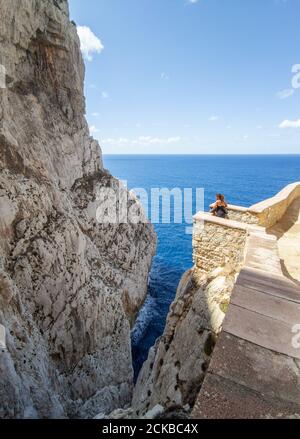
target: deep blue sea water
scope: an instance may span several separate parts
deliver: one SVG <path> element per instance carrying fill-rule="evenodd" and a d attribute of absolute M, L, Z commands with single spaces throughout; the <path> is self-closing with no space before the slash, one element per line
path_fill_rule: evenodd
<path fill-rule="evenodd" d="M 253 155 L 249 156 L 241 155 L 197 155 L 105 155 L 104 160 L 105 167 L 115 176 L 128 182 L 128 188 L 145 188 L 148 192 L 153 188 L 205 188 L 205 209 L 213 201 L 217 192 L 225 193 L 228 203 L 248 206 L 272 196 L 288 184 L 295 181 L 300 181 L 300 155 Z M 132 347 L 134 367 L 136 376 L 147 356 L 149 349 L 163 332 L 169 307 L 175 295 L 178 283 L 183 273 L 192 266 L 192 250 L 191 235 L 186 234 L 186 224 L 156 224 L 155 228 L 158 236 L 158 243 L 157 254 L 153 262 L 149 283 L 149 292 L 145 303 L 138 317 L 132 332 Z"/>

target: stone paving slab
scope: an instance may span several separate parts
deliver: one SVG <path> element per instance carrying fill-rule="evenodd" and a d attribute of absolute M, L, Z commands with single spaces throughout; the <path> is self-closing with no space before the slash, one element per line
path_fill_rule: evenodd
<path fill-rule="evenodd" d="M 299 404 L 300 406 L 300 360 L 295 360 L 285 355 L 279 354 L 272 351 L 243 340 L 225 332 L 222 332 L 219 338 L 210 363 L 210 372 L 240 384 L 271 398 L 275 398 Z"/>
<path fill-rule="evenodd" d="M 290 281 L 286 279 L 282 276 L 277 276 L 257 270 L 248 268 L 244 268 L 239 275 L 236 284 L 240 285 L 279 297 L 288 299 L 298 303 L 300 303 L 300 293 L 298 288 Z"/>
<path fill-rule="evenodd" d="M 247 244 L 247 249 L 245 261 L 245 266 L 250 267 L 281 276 L 282 276 L 282 272 L 281 265 L 278 253 L 277 242 L 275 236 L 271 237 L 274 239 L 266 239 L 266 234 L 262 237 L 258 237 L 254 234 L 250 234 Z"/>
<path fill-rule="evenodd" d="M 259 258 L 254 255 L 252 255 L 247 257 L 245 261 L 245 265 L 248 267 L 254 268 L 259 270 L 263 270 L 267 272 L 274 273 L 275 270 L 278 274 L 279 273 L 281 272 L 281 268 L 280 264 L 270 258 L 266 258 L 266 261 L 263 263 L 260 258 Z"/>
<path fill-rule="evenodd" d="M 251 234 L 248 239 L 248 247 L 251 248 L 257 249 L 258 248 L 262 248 L 268 250 L 276 250 L 277 246 L 277 241 L 272 239 L 265 239 L 265 235 L 262 237 L 258 237 L 257 235 Z"/>
<path fill-rule="evenodd" d="M 271 418 L 286 418 L 292 415 L 300 415 L 300 405 L 274 398 L 270 399 L 248 388 L 221 377 L 214 374 L 208 373 L 205 380 L 200 393 L 193 410 L 192 415 L 192 419 L 248 419 Z"/>
<path fill-rule="evenodd" d="M 274 272 L 274 271 L 273 267 L 269 265 L 269 267 L 267 264 L 263 265 L 264 264 L 256 262 L 253 260 L 246 260 L 246 265 L 249 267 L 254 268 L 260 270 L 264 269 L 266 271 L 270 272 Z"/>
<path fill-rule="evenodd" d="M 263 281 L 264 281 L 268 284 L 269 282 L 273 282 L 280 286 L 281 287 L 285 287 L 293 289 L 293 290 L 298 292 L 300 296 L 300 292 L 297 285 L 294 282 L 283 275 L 282 272 L 280 274 L 276 273 L 270 273 L 263 271 L 265 270 L 260 270 L 245 266 L 240 273 L 244 275 L 244 276 L 248 276 L 252 277 L 259 278 Z"/>
<path fill-rule="evenodd" d="M 293 347 L 292 340 L 294 335 L 292 332 L 292 325 L 283 322 L 257 313 L 232 304 L 231 303 L 226 315 L 223 326 L 223 330 L 231 334 L 258 345 L 289 356 L 300 359 L 300 349 Z"/>
<path fill-rule="evenodd" d="M 300 323 L 300 304 L 268 294 L 265 294 L 259 291 L 245 287 L 241 285 L 235 285 L 231 298 L 231 304 L 239 306 L 258 313 L 284 322 L 290 326 Z"/>

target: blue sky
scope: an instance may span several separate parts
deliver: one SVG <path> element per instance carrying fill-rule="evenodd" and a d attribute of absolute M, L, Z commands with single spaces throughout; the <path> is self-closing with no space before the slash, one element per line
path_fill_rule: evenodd
<path fill-rule="evenodd" d="M 87 102 L 87 117 L 92 135 L 99 140 L 104 153 L 166 154 L 247 153 L 300 153 L 300 0 L 76 0 L 69 0 L 71 16 L 79 28 L 86 68 L 85 90 Z"/>

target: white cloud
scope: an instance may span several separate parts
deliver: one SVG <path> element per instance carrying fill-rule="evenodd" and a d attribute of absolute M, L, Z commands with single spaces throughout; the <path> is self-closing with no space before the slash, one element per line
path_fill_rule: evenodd
<path fill-rule="evenodd" d="M 100 132 L 100 130 L 95 126 L 93 125 L 89 127 L 91 135 L 92 134 L 96 134 Z"/>
<path fill-rule="evenodd" d="M 103 99 L 108 99 L 109 98 L 109 94 L 105 91 L 103 91 L 102 90 L 101 95 Z"/>
<path fill-rule="evenodd" d="M 146 136 L 142 136 L 140 137 L 139 137 L 138 141 L 143 144 L 170 144 L 179 142 L 181 139 L 179 136 L 175 137 L 163 138 Z"/>
<path fill-rule="evenodd" d="M 110 144 L 117 145 L 126 144 L 130 143 L 130 140 L 127 138 L 120 137 L 118 138 L 111 138 L 103 139 L 102 142 L 104 144 Z"/>
<path fill-rule="evenodd" d="M 209 119 L 209 121 L 218 121 L 219 120 L 219 116 L 211 116 Z"/>
<path fill-rule="evenodd" d="M 129 145 L 127 144 L 136 145 L 161 145 L 172 144 L 180 142 L 181 138 L 179 136 L 173 137 L 164 138 L 158 137 L 145 136 L 141 136 L 135 139 L 131 139 L 123 137 L 115 138 L 111 138 L 103 139 L 102 142 L 103 144 L 118 145 Z"/>
<path fill-rule="evenodd" d="M 300 119 L 294 121 L 290 120 L 284 120 L 279 126 L 279 128 L 285 129 L 288 128 L 300 128 Z"/>
<path fill-rule="evenodd" d="M 282 90 L 277 93 L 277 97 L 282 100 L 287 98 L 293 95 L 295 91 L 294 89 L 285 89 L 283 90 Z"/>
<path fill-rule="evenodd" d="M 80 40 L 81 50 L 83 54 L 83 55 L 88 61 L 92 61 L 93 59 L 93 53 L 101 53 L 104 48 L 104 47 L 100 39 L 93 33 L 89 27 L 85 26 L 79 26 L 78 25 L 77 30 Z"/>
<path fill-rule="evenodd" d="M 93 117 L 99 117 L 100 115 L 100 113 L 96 112 L 95 112 L 91 114 Z"/>
<path fill-rule="evenodd" d="M 198 3 L 199 0 L 188 0 L 189 2 L 189 3 L 193 4 Z"/>

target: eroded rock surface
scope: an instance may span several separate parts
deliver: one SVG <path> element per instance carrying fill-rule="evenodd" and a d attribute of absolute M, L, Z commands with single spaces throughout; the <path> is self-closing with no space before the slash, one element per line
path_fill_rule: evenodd
<path fill-rule="evenodd" d="M 195 267 L 185 273 L 179 285 L 176 297 L 170 309 L 163 336 L 157 340 L 156 344 L 150 351 L 148 358 L 141 371 L 134 392 L 132 407 L 137 417 L 141 417 L 158 404 L 164 407 L 167 411 L 185 410 L 186 413 L 193 407 L 210 361 L 212 352 L 217 337 L 220 332 L 236 277 L 236 271 L 229 265 L 205 274 Z"/>
<path fill-rule="evenodd" d="M 131 400 L 133 376 L 130 341 L 130 326 L 146 295 L 148 272 L 155 249 L 155 235 L 151 226 L 146 222 L 135 224 L 100 224 L 96 221 L 97 195 L 102 188 L 119 188 L 119 183 L 103 168 L 100 146 L 90 136 L 85 117 L 85 103 L 83 93 L 84 69 L 75 25 L 69 22 L 67 0 L 0 0 L 0 62 L 6 69 L 6 87 L 0 89 L 0 323 L 5 329 L 5 340 L 0 347 L 0 417 L 92 417 L 100 412 L 107 413 L 126 404 Z M 132 195 L 127 203 L 143 216 L 139 204 Z M 116 201 L 107 197 L 104 208 L 108 208 Z"/>

